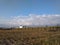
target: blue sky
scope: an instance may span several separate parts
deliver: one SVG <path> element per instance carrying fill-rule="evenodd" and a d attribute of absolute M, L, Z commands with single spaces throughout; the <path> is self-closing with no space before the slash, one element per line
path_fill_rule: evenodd
<path fill-rule="evenodd" d="M 0 0 L 0 16 L 9 16 L 22 15 L 35 14 L 60 14 L 60 0 Z"/>
<path fill-rule="evenodd" d="M 17 17 L 21 15 L 25 16 L 29 16 L 30 14 L 39 15 L 45 15 L 43 14 L 48 15 L 60 15 L 60 0 L 0 0 L 0 22 L 7 22 L 5 21 L 12 18 L 10 17 L 14 17 L 17 16 Z"/>

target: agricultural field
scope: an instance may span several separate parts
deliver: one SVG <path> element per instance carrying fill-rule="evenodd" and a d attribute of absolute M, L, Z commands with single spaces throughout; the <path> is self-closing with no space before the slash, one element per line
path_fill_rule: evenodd
<path fill-rule="evenodd" d="M 55 26 L 53 27 L 42 27 L 28 28 L 23 28 L 19 29 L 21 28 L 11 29 L 10 30 L 6 29 L 5 30 L 3 29 L 4 30 L 0 29 L 0 45 L 60 45 L 60 26 Z"/>

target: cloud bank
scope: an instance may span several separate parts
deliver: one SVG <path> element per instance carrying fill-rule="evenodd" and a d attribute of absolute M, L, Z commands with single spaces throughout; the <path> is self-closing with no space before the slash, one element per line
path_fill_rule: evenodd
<path fill-rule="evenodd" d="M 35 26 L 40 26 L 51 25 L 49 26 L 54 25 L 60 24 L 60 15 L 57 14 L 53 15 L 46 15 L 44 14 L 42 15 L 30 14 L 26 16 L 21 16 L 23 15 L 13 17 L 8 23 L 8 24 L 16 26 L 23 25 L 30 26 L 28 25 Z"/>

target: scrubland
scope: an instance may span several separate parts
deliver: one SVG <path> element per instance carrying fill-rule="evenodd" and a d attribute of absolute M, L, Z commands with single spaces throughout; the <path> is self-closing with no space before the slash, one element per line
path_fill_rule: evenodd
<path fill-rule="evenodd" d="M 0 29 L 0 45 L 60 45 L 60 26 L 54 26 L 50 27 L 39 27 L 31 28 L 33 27 L 29 28 L 20 28 L 22 29 L 19 28 L 13 29 L 7 30 L 9 29 L 4 30 Z"/>

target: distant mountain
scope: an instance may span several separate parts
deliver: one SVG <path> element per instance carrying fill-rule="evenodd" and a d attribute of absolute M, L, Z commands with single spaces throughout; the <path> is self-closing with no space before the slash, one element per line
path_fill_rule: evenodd
<path fill-rule="evenodd" d="M 0 28 L 9 28 L 10 26 L 6 24 L 0 24 Z"/>
<path fill-rule="evenodd" d="M 19 27 L 19 25 L 15 25 L 5 24 L 0 24 L 0 28 L 15 28 Z M 40 27 L 51 26 L 60 26 L 60 24 L 56 24 L 58 25 L 23 25 L 21 26 L 28 27 Z"/>

